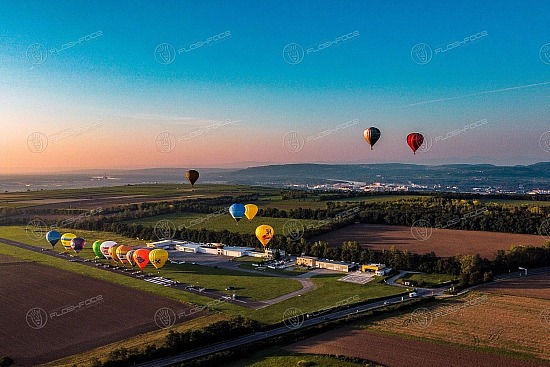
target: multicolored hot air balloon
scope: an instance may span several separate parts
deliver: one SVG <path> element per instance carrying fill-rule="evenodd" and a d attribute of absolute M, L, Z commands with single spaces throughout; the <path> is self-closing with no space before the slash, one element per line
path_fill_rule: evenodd
<path fill-rule="evenodd" d="M 70 241 L 71 247 L 76 254 L 78 254 L 84 247 L 86 243 L 85 239 L 84 239 L 80 237 L 75 237 Z"/>
<path fill-rule="evenodd" d="M 244 204 L 245 210 L 245 215 L 249 221 L 253 221 L 252 220 L 256 215 L 258 212 L 258 207 L 254 204 L 246 204 L 245 206 Z"/>
<path fill-rule="evenodd" d="M 379 129 L 375 127 L 370 127 L 364 130 L 364 137 L 366 141 L 370 144 L 371 148 L 372 151 L 373 147 L 379 139 L 381 135 L 381 133 Z"/>
<path fill-rule="evenodd" d="M 410 133 L 407 137 L 407 143 L 412 150 L 414 154 L 423 143 L 424 142 L 424 138 L 422 134 L 418 133 Z"/>
<path fill-rule="evenodd" d="M 124 245 L 123 245 L 116 247 L 116 255 L 120 262 L 124 265 L 127 263 L 127 253 L 133 249 L 133 247 Z"/>
<path fill-rule="evenodd" d="M 100 248 L 101 251 L 103 255 L 106 259 L 111 259 L 110 252 L 109 254 L 109 249 L 114 246 L 118 245 L 117 242 L 113 241 L 105 241 L 101 243 Z"/>
<path fill-rule="evenodd" d="M 265 248 L 272 238 L 274 234 L 274 231 L 272 227 L 268 225 L 261 225 L 256 228 L 255 232 L 256 236 Z"/>
<path fill-rule="evenodd" d="M 135 267 L 136 264 L 133 258 L 133 255 L 135 251 L 134 248 L 126 253 L 126 258 L 129 264 L 133 267 Z"/>
<path fill-rule="evenodd" d="M 246 210 L 244 205 L 243 204 L 235 203 L 230 206 L 229 211 L 231 215 L 235 220 L 238 223 L 241 218 L 245 215 Z"/>
<path fill-rule="evenodd" d="M 141 270 L 143 270 L 149 261 L 149 254 L 150 250 L 142 248 L 143 249 L 138 249 L 134 251 L 133 255 L 133 259 L 135 263 L 139 266 Z"/>
<path fill-rule="evenodd" d="M 77 237 L 75 234 L 71 233 L 64 233 L 61 237 L 60 239 L 64 249 L 68 251 L 72 249 L 71 245 L 71 241 L 72 239 Z"/>
<path fill-rule="evenodd" d="M 149 260 L 152 265 L 160 271 L 160 270 L 164 265 L 168 259 L 169 254 L 167 250 L 161 249 L 155 249 L 149 252 Z"/>
<path fill-rule="evenodd" d="M 61 238 L 61 233 L 55 230 L 50 230 L 46 235 L 46 240 L 49 242 L 53 249 L 55 245 Z"/>
<path fill-rule="evenodd" d="M 92 245 L 92 249 L 97 258 L 101 259 L 105 257 L 102 252 L 100 247 L 102 243 L 102 241 L 98 240 L 99 241 L 95 241 Z"/>
<path fill-rule="evenodd" d="M 199 172 L 195 170 L 188 170 L 186 173 L 186 177 L 189 182 L 190 182 L 193 187 L 194 185 L 194 183 L 198 180 L 199 176 Z"/>

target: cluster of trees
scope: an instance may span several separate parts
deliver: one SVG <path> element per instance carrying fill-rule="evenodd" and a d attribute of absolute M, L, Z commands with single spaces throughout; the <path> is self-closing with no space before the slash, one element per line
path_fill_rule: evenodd
<path fill-rule="evenodd" d="M 259 322 L 239 316 L 230 320 L 219 321 L 198 330 L 193 330 L 181 332 L 177 332 L 170 330 L 163 344 L 157 348 L 155 345 L 148 345 L 143 348 L 121 348 L 113 350 L 106 361 L 102 362 L 96 358 L 93 362 L 91 366 L 100 367 L 129 366 L 169 355 L 181 353 L 204 346 L 239 337 L 253 332 L 263 327 Z"/>

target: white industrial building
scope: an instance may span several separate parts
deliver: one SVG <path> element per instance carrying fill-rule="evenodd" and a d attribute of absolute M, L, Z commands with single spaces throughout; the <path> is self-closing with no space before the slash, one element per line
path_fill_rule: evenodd
<path fill-rule="evenodd" d="M 226 246 L 220 243 L 197 243 L 189 241 L 161 240 L 161 241 L 147 243 L 148 248 L 156 248 L 173 249 L 177 251 L 192 253 L 202 253 L 232 257 L 252 256 L 253 257 L 265 257 L 272 258 L 274 250 L 268 249 L 263 252 L 257 251 L 253 248 L 249 247 L 231 246 Z M 284 250 L 278 250 L 283 257 L 285 254 Z"/>

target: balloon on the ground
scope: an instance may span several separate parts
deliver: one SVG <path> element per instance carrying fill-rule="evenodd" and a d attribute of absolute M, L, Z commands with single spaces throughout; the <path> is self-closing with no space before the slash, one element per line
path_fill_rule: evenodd
<path fill-rule="evenodd" d="M 245 215 L 249 221 L 253 221 L 252 220 L 256 215 L 258 211 L 258 207 L 254 204 L 246 204 L 245 207 Z"/>
<path fill-rule="evenodd" d="M 410 133 L 407 137 L 407 143 L 413 152 L 414 154 L 423 143 L 424 142 L 424 138 L 422 134 L 418 133 Z"/>
<path fill-rule="evenodd" d="M 155 249 L 149 252 L 149 260 L 150 262 L 155 268 L 160 269 L 162 268 L 168 259 L 169 254 L 167 250 L 161 249 Z"/>
<path fill-rule="evenodd" d="M 133 268 L 136 264 L 133 258 L 133 255 L 135 251 L 134 248 L 126 253 L 126 258 L 129 264 L 130 264 Z"/>
<path fill-rule="evenodd" d="M 71 241 L 72 239 L 77 237 L 75 234 L 71 233 L 65 233 L 61 236 L 61 240 L 60 238 L 62 244 L 66 251 L 71 249 Z"/>
<path fill-rule="evenodd" d="M 198 180 L 199 176 L 199 172 L 195 170 L 188 170 L 186 173 L 186 177 L 189 182 L 190 182 L 193 187 L 194 185 L 194 183 Z"/>
<path fill-rule="evenodd" d="M 133 247 L 124 245 L 120 245 L 122 246 L 118 246 L 116 250 L 116 254 L 118 258 L 122 264 L 126 264 L 127 260 L 127 254 L 131 249 L 132 251 Z"/>
<path fill-rule="evenodd" d="M 139 266 L 141 270 L 143 270 L 149 261 L 149 254 L 150 250 L 149 249 L 145 249 L 141 249 L 135 250 L 133 254 L 133 259 L 138 266 Z"/>
<path fill-rule="evenodd" d="M 379 129 L 375 127 L 371 127 L 364 130 L 364 137 L 366 141 L 370 144 L 371 148 L 372 151 L 373 147 L 379 139 L 381 135 L 381 133 Z"/>
<path fill-rule="evenodd" d="M 92 245 L 92 249 L 95 255 L 99 258 L 105 258 L 105 257 L 102 252 L 100 247 L 102 243 L 102 241 L 98 240 L 99 241 L 95 241 Z"/>
<path fill-rule="evenodd" d="M 245 207 L 243 204 L 235 203 L 236 204 L 232 204 L 229 209 L 229 212 L 231 215 L 236 221 L 237 222 L 245 215 L 245 211 L 246 211 Z"/>
<path fill-rule="evenodd" d="M 61 233 L 55 230 L 51 230 L 53 231 L 49 231 L 46 235 L 46 239 L 50 244 L 52 247 L 52 248 L 58 243 L 61 238 Z"/>
<path fill-rule="evenodd" d="M 117 242 L 113 241 L 105 241 L 101 243 L 100 248 L 101 251 L 103 255 L 106 259 L 111 259 L 111 255 L 109 253 L 109 249 L 114 246 L 118 245 Z"/>
<path fill-rule="evenodd" d="M 112 246 L 108 249 L 108 253 L 112 260 L 116 261 L 114 262 L 118 262 L 120 261 L 117 255 L 116 251 L 117 249 L 120 245 L 117 244 Z"/>
<path fill-rule="evenodd" d="M 261 243 L 265 248 L 272 238 L 274 234 L 274 231 L 272 227 L 268 225 L 261 225 L 257 227 L 255 232 L 256 236 Z"/>
<path fill-rule="evenodd" d="M 85 239 L 84 239 L 80 237 L 75 237 L 77 238 L 74 238 L 70 241 L 71 247 L 72 248 L 74 252 L 78 254 L 84 247 L 86 243 Z"/>

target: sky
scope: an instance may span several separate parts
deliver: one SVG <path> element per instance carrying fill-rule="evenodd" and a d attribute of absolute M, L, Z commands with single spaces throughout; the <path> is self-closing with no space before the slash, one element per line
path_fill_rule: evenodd
<path fill-rule="evenodd" d="M 395 162 L 426 164 L 462 163 L 527 164 L 550 160 L 550 2 L 546 1 L 381 1 L 92 1 L 0 1 L 0 173 L 60 172 L 81 169 L 126 169 L 161 167 L 242 167 L 275 163 L 372 163 Z M 425 143 L 415 155 L 406 144 L 407 134 L 421 132 Z M 370 125 L 380 129 L 381 137 L 372 151 L 362 135 Z"/>

